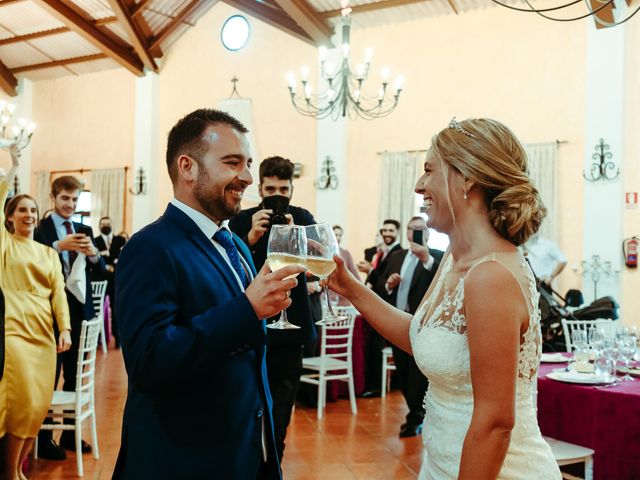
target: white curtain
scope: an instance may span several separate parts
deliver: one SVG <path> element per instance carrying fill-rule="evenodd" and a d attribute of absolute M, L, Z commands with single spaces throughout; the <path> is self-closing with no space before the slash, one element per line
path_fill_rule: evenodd
<path fill-rule="evenodd" d="M 91 196 L 92 204 L 91 208 L 92 228 L 97 232 L 100 217 L 108 216 L 112 219 L 113 225 L 113 230 L 116 234 L 123 229 L 124 209 L 124 195 L 125 173 L 123 168 L 113 169 L 91 170 Z"/>
<path fill-rule="evenodd" d="M 546 143 L 528 144 L 524 146 L 528 156 L 528 160 L 529 172 L 533 182 L 536 186 L 548 211 L 547 216 L 543 222 L 539 231 L 541 236 L 558 243 L 557 232 L 557 203 L 556 180 L 556 168 L 558 153 L 558 146 L 556 142 L 548 142 Z"/>
<path fill-rule="evenodd" d="M 401 151 L 399 152 L 385 152 L 381 154 L 382 158 L 380 193 L 379 219 L 378 226 L 386 219 L 395 219 L 401 223 L 401 239 L 406 241 L 406 227 L 409 221 L 415 214 L 416 204 L 414 190 L 425 156 L 425 151 Z"/>
<path fill-rule="evenodd" d="M 36 181 L 36 186 L 34 194 L 39 210 L 41 218 L 47 210 L 51 209 L 51 197 L 50 172 L 46 171 L 35 171 Z"/>

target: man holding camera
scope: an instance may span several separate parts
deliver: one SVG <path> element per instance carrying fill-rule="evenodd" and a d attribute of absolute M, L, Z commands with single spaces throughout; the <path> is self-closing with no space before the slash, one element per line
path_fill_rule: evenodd
<path fill-rule="evenodd" d="M 427 245 L 429 234 L 425 221 L 422 217 L 416 216 L 411 219 L 407 228 L 407 237 L 410 243 L 410 248 L 396 251 L 389 254 L 384 270 L 380 274 L 374 287 L 380 293 L 382 298 L 395 307 L 414 315 L 434 277 L 443 255 L 442 251 L 429 249 Z M 397 347 L 392 345 L 398 383 L 409 408 L 405 423 L 401 426 L 399 437 L 413 437 L 421 433 L 425 412 L 423 405 L 424 396 L 428 387 L 428 380 L 419 369 L 412 355 Z"/>
<path fill-rule="evenodd" d="M 267 329 L 268 344 L 266 360 L 269 383 L 273 399 L 273 414 L 276 448 L 280 462 L 283 454 L 286 432 L 294 405 L 302 371 L 302 362 L 304 347 L 315 344 L 316 333 L 311 314 L 305 276 L 299 275 L 298 284 L 291 292 L 292 305 L 287 309 L 288 321 L 302 328 L 295 330 L 281 330 Z M 259 271 L 266 261 L 269 232 L 272 225 L 279 224 L 311 225 L 316 223 L 311 213 L 304 208 L 288 205 L 293 192 L 292 180 L 294 167 L 292 161 L 278 156 L 264 159 L 259 168 L 259 193 L 263 202 L 257 207 L 244 210 L 230 220 L 229 228 L 246 242 L 251 252 L 255 266 Z M 317 284 L 311 286 L 320 289 Z M 270 320 L 275 321 L 277 316 Z"/>

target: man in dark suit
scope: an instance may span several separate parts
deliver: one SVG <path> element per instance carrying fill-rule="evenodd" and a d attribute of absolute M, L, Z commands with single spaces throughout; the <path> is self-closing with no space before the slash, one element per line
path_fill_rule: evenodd
<path fill-rule="evenodd" d="M 116 271 L 117 309 L 122 350 L 128 375 L 128 393 L 123 419 L 122 442 L 113 477 L 117 479 L 191 480 L 220 479 L 281 479 L 279 464 L 274 444 L 270 394 L 265 363 L 266 332 L 264 319 L 274 315 L 290 305 L 289 291 L 298 284 L 296 278 L 287 278 L 304 270 L 292 265 L 273 273 L 265 266 L 257 275 L 247 246 L 228 230 L 228 219 L 239 212 L 243 192 L 253 181 L 249 169 L 251 161 L 245 127 L 238 120 L 223 112 L 201 108 L 182 118 L 169 132 L 166 159 L 175 197 L 160 218 L 134 235 L 122 250 Z"/>
<path fill-rule="evenodd" d="M 52 214 L 41 221 L 33 236 L 35 240 L 54 249 L 59 253 L 65 281 L 68 277 L 79 253 L 86 255 L 85 280 L 85 297 L 83 302 L 67 289 L 66 291 L 71 321 L 71 348 L 58 356 L 58 368 L 56 374 L 56 385 L 59 375 L 61 362 L 64 382 L 63 391 L 74 391 L 76 387 L 76 374 L 80 335 L 82 321 L 94 318 L 95 314 L 92 298 L 91 277 L 95 271 L 104 272 L 105 266 L 95 245 L 91 227 L 72 221 L 83 184 L 74 176 L 62 176 L 53 181 L 51 195 L 54 205 Z M 43 458 L 56 459 L 64 459 L 67 455 L 54 443 L 50 431 L 39 434 L 39 453 Z M 68 450 L 75 451 L 74 431 L 69 430 L 62 433 L 60 445 Z M 91 451 L 90 445 L 82 441 L 82 452 L 87 453 Z"/>
<path fill-rule="evenodd" d="M 400 229 L 400 223 L 396 220 L 392 219 L 388 219 L 383 222 L 380 232 L 383 242 L 382 246 L 375 255 L 371 263 L 372 266 L 369 271 L 365 282 L 382 298 L 387 293 L 377 287 L 380 276 L 385 269 L 390 255 L 394 252 L 402 250 L 399 239 Z M 386 344 L 385 339 L 372 328 L 367 347 L 366 366 L 365 391 L 362 396 L 366 398 L 380 397 L 381 393 L 382 351 Z"/>
<path fill-rule="evenodd" d="M 300 382 L 300 376 L 302 372 L 302 361 L 305 345 L 309 348 L 315 344 L 316 332 L 310 307 L 305 276 L 300 274 L 298 286 L 291 291 L 292 305 L 286 312 L 290 322 L 301 327 L 297 330 L 282 330 L 268 329 L 267 368 L 273 400 L 273 414 L 277 452 L 281 461 L 283 453 L 285 437 Z M 269 231 L 275 217 L 273 211 L 261 205 L 242 211 L 230 221 L 230 229 L 243 239 L 250 248 L 256 268 L 261 268 L 266 262 Z M 293 177 L 294 165 L 290 160 L 277 156 L 265 159 L 259 166 L 259 193 L 262 199 L 278 195 L 290 199 L 293 192 Z M 289 205 L 284 219 L 276 220 L 302 226 L 311 225 L 316 223 L 311 213 L 303 208 Z"/>
<path fill-rule="evenodd" d="M 429 232 L 422 217 L 416 216 L 411 219 L 408 225 L 407 237 L 410 242 L 410 248 L 394 252 L 389 255 L 384 269 L 379 276 L 376 289 L 387 302 L 402 310 L 412 314 L 417 310 L 437 271 L 443 252 L 427 247 Z M 399 437 L 411 437 L 420 434 L 425 414 L 423 400 L 428 387 L 428 380 L 419 369 L 412 355 L 397 347 L 392 345 L 398 383 L 409 408 L 405 423 L 401 427 Z"/>
<path fill-rule="evenodd" d="M 106 273 L 94 276 L 93 280 L 107 280 L 107 294 L 110 298 L 111 314 L 111 327 L 115 342 L 115 347 L 119 348 L 119 337 L 117 325 L 117 316 L 114 309 L 115 303 L 115 270 L 120 252 L 126 242 L 124 238 L 118 235 L 114 235 L 112 229 L 112 219 L 107 216 L 100 218 L 99 225 L 99 233 L 95 238 L 95 243 L 100 252 L 100 254 L 106 264 Z"/>

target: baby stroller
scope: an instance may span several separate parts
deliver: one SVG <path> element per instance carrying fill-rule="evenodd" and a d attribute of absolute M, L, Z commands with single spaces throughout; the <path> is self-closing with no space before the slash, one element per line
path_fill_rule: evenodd
<path fill-rule="evenodd" d="M 543 345 L 543 352 L 559 352 L 566 351 L 566 342 L 561 322 L 562 319 L 583 320 L 608 319 L 615 320 L 619 318 L 618 313 L 619 305 L 611 296 L 603 297 L 595 300 L 588 306 L 571 311 L 566 307 L 579 307 L 583 302 L 582 294 L 577 290 L 569 290 L 565 298 L 545 284 L 537 283 L 540 294 L 539 306 L 541 314 L 541 325 Z"/>

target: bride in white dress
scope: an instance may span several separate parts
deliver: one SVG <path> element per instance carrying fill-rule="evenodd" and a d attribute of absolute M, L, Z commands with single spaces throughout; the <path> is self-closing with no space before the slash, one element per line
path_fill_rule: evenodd
<path fill-rule="evenodd" d="M 549 447 L 542 438 L 537 422 L 534 398 L 541 348 L 538 297 L 532 273 L 518 247 L 537 231 L 546 211 L 528 176 L 525 150 L 509 129 L 498 122 L 486 119 L 470 119 L 459 123 L 454 120 L 433 138 L 416 192 L 423 195 L 430 227 L 449 235 L 450 248 L 420 308 L 413 317 L 390 306 L 352 277 L 338 258 L 338 269 L 329 279 L 329 287 L 347 298 L 384 337 L 413 355 L 430 383 L 425 400 L 426 413 L 423 437 L 426 452 L 420 474 L 420 480 L 561 479 L 560 473 Z"/>

